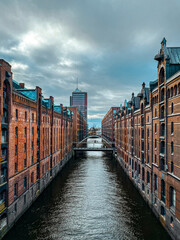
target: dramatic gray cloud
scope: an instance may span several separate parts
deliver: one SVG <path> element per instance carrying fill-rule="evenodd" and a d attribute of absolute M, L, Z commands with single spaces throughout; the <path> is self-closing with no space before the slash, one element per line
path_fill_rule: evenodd
<path fill-rule="evenodd" d="M 76 86 L 76 78 L 79 77 L 79 88 L 88 92 L 88 112 L 90 118 L 102 118 L 111 106 L 118 106 L 123 103 L 125 98 L 129 99 L 132 92 L 136 93 L 140 90 L 142 82 L 148 82 L 157 78 L 157 72 L 156 63 L 153 59 L 155 54 L 159 51 L 161 39 L 166 36 L 168 46 L 180 46 L 180 33 L 179 29 L 180 17 L 180 0 L 160 0 L 158 1 L 130 0 L 27 0 L 0 0 L 0 16 L 1 20 L 0 29 L 0 58 L 3 58 L 11 63 L 14 75 L 14 79 L 19 82 L 25 82 L 27 87 L 34 87 L 38 84 L 42 89 L 46 97 L 53 95 L 57 104 L 62 103 L 69 106 L 69 97 Z"/>

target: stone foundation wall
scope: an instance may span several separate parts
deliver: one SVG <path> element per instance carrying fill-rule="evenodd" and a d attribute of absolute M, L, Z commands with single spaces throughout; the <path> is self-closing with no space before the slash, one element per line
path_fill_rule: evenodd
<path fill-rule="evenodd" d="M 52 170 L 52 176 L 50 176 L 50 171 L 46 172 L 42 178 L 35 183 L 25 192 L 12 203 L 8 208 L 7 219 L 6 223 L 7 224 L 1 223 L 4 224 L 3 227 L 0 232 L 0 239 L 9 231 L 18 220 L 29 208 L 33 203 L 40 195 L 52 181 L 63 168 L 68 161 L 72 158 L 72 151 L 67 154 L 65 158 L 61 160 L 61 162 L 56 165 Z"/>
<path fill-rule="evenodd" d="M 125 167 L 125 163 L 126 164 L 119 156 L 115 156 L 116 159 L 120 165 L 123 169 L 126 174 L 132 182 L 133 184 L 137 189 L 143 198 L 149 206 L 155 215 L 169 234 L 173 240 L 180 240 L 180 223 L 178 219 L 174 216 L 173 217 L 173 226 L 171 223 L 171 218 L 173 213 L 172 213 L 171 209 L 169 209 L 164 205 L 166 213 L 166 216 L 162 216 L 161 213 L 161 209 L 162 201 L 153 193 L 151 193 L 151 189 L 145 184 L 144 185 L 144 192 L 142 189 L 142 180 L 137 177 L 135 172 L 134 177 L 132 177 L 132 172 L 128 172 L 130 171 L 127 169 L 128 166 Z"/>

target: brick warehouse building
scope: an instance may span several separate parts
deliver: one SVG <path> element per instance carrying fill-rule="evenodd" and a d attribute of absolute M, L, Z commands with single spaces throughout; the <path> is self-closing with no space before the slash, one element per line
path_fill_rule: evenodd
<path fill-rule="evenodd" d="M 79 113 L 77 107 L 68 107 L 68 108 L 73 114 L 72 119 L 73 117 L 73 144 L 75 145 L 84 139 L 86 135 L 86 120 L 85 120 L 83 115 L 82 115 L 80 111 Z"/>
<path fill-rule="evenodd" d="M 115 135 L 114 124 L 116 113 L 119 109 L 120 111 L 120 107 L 111 107 L 110 109 L 102 120 L 101 124 L 102 134 L 102 135 L 110 141 L 113 142 L 115 141 Z"/>
<path fill-rule="evenodd" d="M 41 88 L 37 87 L 34 89 L 26 89 L 23 84 L 19 84 L 12 80 L 11 66 L 3 60 L 0 60 L 0 123 L 1 139 L 0 184 L 0 234 L 3 235 L 25 211 L 51 181 L 62 167 L 72 156 L 73 132 L 73 127 L 72 114 L 68 109 L 64 109 L 62 105 L 54 106 L 54 98 L 52 97 L 44 100 Z"/>
<path fill-rule="evenodd" d="M 117 158 L 124 170 L 152 209 L 163 225 L 174 239 L 180 239 L 180 152 L 180 48 L 174 48 L 166 47 L 166 41 L 164 38 L 161 44 L 160 53 L 154 57 L 158 62 L 158 78 L 155 82 L 150 82 L 148 89 L 143 82 L 141 92 L 136 96 L 132 95 L 131 100 L 124 106 L 120 110 L 116 115 L 115 128 L 115 145 L 117 149 Z"/>

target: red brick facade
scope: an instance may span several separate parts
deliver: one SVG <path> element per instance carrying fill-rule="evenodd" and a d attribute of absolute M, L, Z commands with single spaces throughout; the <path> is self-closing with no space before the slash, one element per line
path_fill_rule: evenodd
<path fill-rule="evenodd" d="M 3 60 L 0 60 L 0 118 L 1 144 L 0 185 L 0 228 L 12 224 L 14 220 L 18 218 L 46 186 L 57 173 L 65 162 L 70 158 L 72 152 L 73 140 L 73 126 L 72 113 L 63 108 L 63 105 L 55 106 L 53 96 L 48 99 L 44 99 L 42 95 L 42 91 L 38 86 L 34 89 L 26 89 L 23 84 L 18 84 L 12 80 L 11 66 Z"/>
<path fill-rule="evenodd" d="M 101 124 L 102 126 L 101 125 L 102 131 L 102 135 L 110 141 L 113 142 L 115 141 L 115 137 L 114 126 L 115 116 L 117 111 L 120 110 L 120 107 L 111 107 L 110 109 L 103 119 Z"/>
<path fill-rule="evenodd" d="M 72 115 L 73 121 L 73 141 L 74 145 L 75 145 L 84 139 L 86 135 L 86 124 L 87 126 L 86 120 L 85 120 L 83 115 L 80 113 L 78 111 L 77 107 L 68 107 L 68 108 L 72 113 L 73 111 L 73 117 Z"/>
<path fill-rule="evenodd" d="M 149 204 L 154 212 L 158 217 L 163 225 L 174 239 L 179 239 L 180 233 L 180 158 L 179 160 L 180 152 L 180 63 L 174 63 L 170 55 L 166 55 L 169 50 L 166 46 L 165 38 L 162 42 L 160 53 L 155 58 L 158 62 L 158 80 L 150 83 L 149 88 L 146 88 L 144 82 L 141 91 L 135 98 L 133 93 L 131 100 L 116 114 L 115 129 L 115 145 L 117 149 L 117 156 L 120 163 L 129 177 L 138 189 L 144 198 Z"/>

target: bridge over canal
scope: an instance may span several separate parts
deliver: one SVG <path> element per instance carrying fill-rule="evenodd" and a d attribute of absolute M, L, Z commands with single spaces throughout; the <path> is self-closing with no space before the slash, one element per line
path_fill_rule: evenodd
<path fill-rule="evenodd" d="M 76 147 L 73 148 L 74 152 L 81 151 L 97 151 L 112 152 L 114 155 L 115 151 L 114 143 L 109 141 L 101 135 L 91 135 L 89 136 L 88 136 L 79 143 L 78 143 Z M 96 140 L 94 141 L 95 145 L 95 148 L 93 143 L 93 146 L 86 146 L 84 147 L 81 145 L 85 144 L 88 138 L 94 139 L 99 138 L 103 139 L 102 140 L 102 142 L 97 142 Z M 99 147 L 97 147 L 98 144 L 102 145 Z"/>

